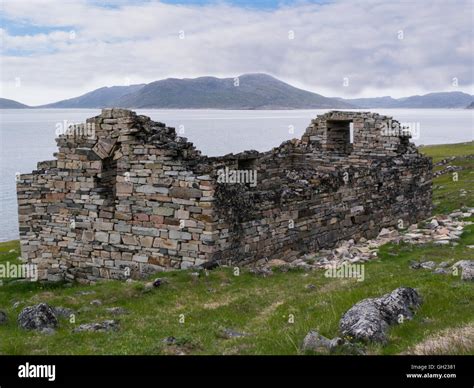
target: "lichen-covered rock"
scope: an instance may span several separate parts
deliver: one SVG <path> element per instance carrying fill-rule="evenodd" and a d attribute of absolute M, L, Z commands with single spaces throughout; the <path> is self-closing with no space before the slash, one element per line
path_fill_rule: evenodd
<path fill-rule="evenodd" d="M 436 267 L 436 263 L 433 261 L 428 261 L 420 263 L 421 268 L 426 269 L 434 269 Z"/>
<path fill-rule="evenodd" d="M 19 326 L 23 329 L 30 330 L 41 330 L 47 328 L 53 329 L 58 327 L 58 321 L 54 311 L 50 306 L 44 303 L 39 304 L 34 306 L 30 306 L 23 309 L 20 313 L 18 317 L 18 322 Z"/>
<path fill-rule="evenodd" d="M 341 333 L 345 338 L 360 340 L 366 342 L 370 341 L 379 342 L 384 342 L 387 329 L 389 325 L 382 317 L 376 299 L 365 299 L 355 305 L 344 314 L 340 321 L 339 325 Z"/>
<path fill-rule="evenodd" d="M 452 266 L 455 268 L 459 268 L 461 271 L 461 280 L 470 281 L 474 281 L 474 260 L 462 260 L 457 262 Z"/>
<path fill-rule="evenodd" d="M 473 266 L 463 268 L 461 275 L 461 280 L 470 281 L 474 281 L 474 265 L 471 265 Z"/>
<path fill-rule="evenodd" d="M 384 318 L 390 325 L 408 319 L 412 319 L 415 311 L 419 308 L 422 302 L 421 298 L 415 289 L 406 287 L 401 287 L 396 289 L 389 294 L 385 295 L 377 300 L 380 305 L 380 311 Z"/>
<path fill-rule="evenodd" d="M 219 338 L 228 339 L 239 338 L 248 336 L 248 334 L 243 332 L 239 332 L 229 328 L 222 328 L 218 331 L 217 335 Z"/>
<path fill-rule="evenodd" d="M 401 287 L 379 298 L 370 298 L 360 301 L 347 311 L 342 317 L 339 323 L 341 334 L 346 338 L 368 342 L 378 342 L 385 343 L 388 329 L 390 325 L 397 323 L 401 323 L 406 319 L 412 319 L 415 310 L 421 305 L 421 298 L 415 289 L 409 288 Z"/>
<path fill-rule="evenodd" d="M 82 324 L 73 330 L 75 333 L 82 332 L 104 332 L 117 331 L 119 328 L 119 324 L 117 321 L 113 320 L 106 320 L 102 322 L 94 323 Z"/>
<path fill-rule="evenodd" d="M 333 339 L 329 339 L 323 336 L 316 331 L 312 330 L 305 336 L 303 341 L 302 348 L 303 351 L 311 351 L 319 353 L 327 353 L 336 347 L 342 345 L 344 341 L 341 338 L 337 337 Z"/>

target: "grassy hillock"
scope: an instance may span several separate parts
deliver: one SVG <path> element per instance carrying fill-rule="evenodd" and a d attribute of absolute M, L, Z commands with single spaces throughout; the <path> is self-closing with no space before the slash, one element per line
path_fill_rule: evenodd
<path fill-rule="evenodd" d="M 273 275 L 265 278 L 257 277 L 242 268 L 238 277 L 231 268 L 221 268 L 209 272 L 175 271 L 157 275 L 168 281 L 158 288 L 145 287 L 146 281 L 127 282 L 109 281 L 90 286 L 9 281 L 0 288 L 0 308 L 7 312 L 10 321 L 0 326 L 0 354 L 287 354 L 299 354 L 301 342 L 308 331 L 313 328 L 328 337 L 336 336 L 341 315 L 362 298 L 379 296 L 401 286 L 417 288 L 424 300 L 414 319 L 391 328 L 387 346 L 371 345 L 366 350 L 368 354 L 435 353 L 474 354 L 474 284 L 460 280 L 459 276 L 434 274 L 429 270 L 412 270 L 409 264 L 412 260 L 446 261 L 453 263 L 462 259 L 474 259 L 474 224 L 466 228 L 458 245 L 439 246 L 435 245 L 420 246 L 387 244 L 381 248 L 378 259 L 365 264 L 365 280 L 325 278 L 323 271 L 305 272 L 297 269 L 284 273 L 276 270 Z M 422 147 L 422 152 L 433 157 L 435 162 L 454 155 L 459 157 L 449 164 L 465 167 L 458 173 L 459 179 L 454 181 L 450 173 L 434 179 L 434 193 L 435 213 L 445 213 L 461 207 L 474 207 L 474 160 L 463 157 L 473 153 L 474 142 L 455 145 Z M 75 324 L 64 318 L 60 318 L 60 328 L 52 335 L 24 331 L 18 328 L 16 317 L 23 307 L 40 302 L 71 308 L 75 311 Z M 73 329 L 82 323 L 99 322 L 108 319 L 120 320 L 120 331 L 107 333 L 72 333 Z M 19 245 L 17 241 L 0 244 L 0 263 L 15 261 L 19 253 Z M 227 339 L 222 334 L 223 329 L 231 329 L 248 335 L 242 337 Z M 111 307 L 122 307 L 129 313 L 115 317 L 106 310 Z M 175 337 L 169 344 L 162 341 L 165 337 Z"/>

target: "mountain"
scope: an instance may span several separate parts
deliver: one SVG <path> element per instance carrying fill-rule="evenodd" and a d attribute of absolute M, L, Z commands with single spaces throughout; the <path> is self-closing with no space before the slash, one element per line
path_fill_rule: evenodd
<path fill-rule="evenodd" d="M 117 100 L 124 96 L 135 92 L 144 87 L 144 84 L 139 84 L 137 85 L 123 86 L 103 87 L 77 97 L 49 104 L 38 106 L 38 108 L 100 108 L 116 106 L 115 104 Z"/>
<path fill-rule="evenodd" d="M 141 108 L 196 109 L 208 108 L 219 109 L 298 109 L 321 108 L 355 108 L 352 104 L 335 99 L 330 98 L 294 87 L 271 76 L 264 74 L 246 74 L 238 77 L 238 86 L 234 85 L 236 79 L 230 78 L 201 77 L 192 79 L 181 79 L 171 78 L 150 83 L 145 85 L 119 86 L 98 89 L 78 97 L 42 106 L 44 108 L 97 108 L 106 107 Z"/>
<path fill-rule="evenodd" d="M 474 96 L 461 92 L 440 92 L 436 93 L 431 93 L 424 95 L 418 95 L 396 99 L 388 96 L 384 97 L 351 99 L 341 99 L 341 100 L 360 107 L 363 108 L 464 108 L 472 102 Z"/>
<path fill-rule="evenodd" d="M 0 109 L 19 109 L 30 108 L 30 107 L 26 105 L 10 99 L 0 98 Z"/>
<path fill-rule="evenodd" d="M 467 106 L 466 105 L 466 109 L 474 109 L 474 101 L 472 102 Z"/>
<path fill-rule="evenodd" d="M 124 96 L 118 102 L 118 106 L 136 108 L 168 108 L 172 109 L 189 108 L 199 109 L 203 108 L 226 109 L 298 109 L 321 108 L 353 108 L 352 104 L 325 97 L 321 95 L 296 88 L 271 76 L 264 74 L 247 74 L 239 76 L 237 85 L 234 78 L 227 78 L 221 79 L 213 77 L 203 77 L 192 79 L 168 79 L 150 83 L 135 93 Z"/>
<path fill-rule="evenodd" d="M 474 96 L 461 92 L 440 92 L 395 99 L 389 96 L 370 98 L 358 98 L 354 99 L 332 98 L 294 87 L 267 74 L 258 73 L 242 75 L 236 78 L 226 78 L 206 77 L 178 79 L 170 78 L 149 83 L 126 86 L 103 87 L 80 96 L 36 107 L 37 108 L 93 108 L 118 107 L 138 109 L 142 108 L 183 109 L 322 109 L 431 108 L 465 108 L 473 102 Z M 27 108 L 29 107 L 11 100 L 0 99 L 0 108 Z"/>

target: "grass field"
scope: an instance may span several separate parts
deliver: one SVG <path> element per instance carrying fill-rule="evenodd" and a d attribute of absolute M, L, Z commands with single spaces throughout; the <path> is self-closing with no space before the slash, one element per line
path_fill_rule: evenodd
<path fill-rule="evenodd" d="M 465 158 L 465 156 L 470 156 L 474 155 L 474 142 L 464 143 L 449 145 L 426 146 L 421 148 L 421 152 L 433 158 L 433 164 L 454 155 L 457 159 L 449 163 L 450 165 L 463 167 L 465 169 L 458 172 L 456 181 L 452 173 L 441 176 L 435 179 L 433 183 L 433 202 L 436 207 L 435 213 L 440 214 L 447 213 L 455 209 L 458 209 L 464 206 L 473 206 L 474 190 L 474 160 Z M 467 192 L 465 196 L 461 195 L 464 190 Z M 435 171 L 440 169 L 442 167 L 436 167 Z"/>
<path fill-rule="evenodd" d="M 0 354 L 246 354 L 299 354 L 302 340 L 311 328 L 328 337 L 335 337 L 340 316 L 355 303 L 366 297 L 379 296 L 400 286 L 418 288 L 424 302 L 414 319 L 392 328 L 387 346 L 371 345 L 366 349 L 368 354 L 397 354 L 410 352 L 428 342 L 435 352 L 439 334 L 444 338 L 443 353 L 474 354 L 474 283 L 463 282 L 455 275 L 436 275 L 427 270 L 414 270 L 409 267 L 410 260 L 454 261 L 474 258 L 474 224 L 466 228 L 458 246 L 432 246 L 416 247 L 406 244 L 382 246 L 378 259 L 365 265 L 365 281 L 325 278 L 322 272 L 291 271 L 286 273 L 276 271 L 272 277 L 260 278 L 244 270 L 236 277 L 231 268 L 222 268 L 195 276 L 189 271 L 174 271 L 158 275 L 169 280 L 166 284 L 151 290 L 146 289 L 143 282 L 126 283 L 114 281 L 103 282 L 92 286 L 8 282 L 0 288 L 0 308 L 6 311 L 9 317 L 8 323 L 0 327 Z M 436 178 L 434 184 L 435 213 L 444 213 L 463 206 L 474 207 L 474 160 L 460 158 L 451 163 L 465 167 L 455 182 L 450 174 Z M 18 329 L 16 317 L 23 307 L 40 302 L 71 308 L 77 312 L 73 324 L 67 319 L 60 319 L 60 327 L 53 336 Z M 115 319 L 105 308 L 118 306 L 125 308 L 130 313 L 116 317 L 120 322 L 120 330 L 112 333 L 71 333 L 78 324 Z M 423 147 L 422 151 L 437 160 L 454 155 L 461 157 L 473 153 L 474 143 L 466 143 L 458 145 Z M 14 241 L 0 244 L 0 262 L 14 261 L 19 253 L 19 243 Z M 226 339 L 220 334 L 224 328 L 246 333 L 245 337 Z M 177 340 L 171 345 L 163 344 L 163 338 L 174 336 Z M 100 299 L 102 305 L 91 305 L 90 301 Z M 94 291 L 84 296 L 80 291 Z M 311 283 L 315 288 L 307 288 Z"/>

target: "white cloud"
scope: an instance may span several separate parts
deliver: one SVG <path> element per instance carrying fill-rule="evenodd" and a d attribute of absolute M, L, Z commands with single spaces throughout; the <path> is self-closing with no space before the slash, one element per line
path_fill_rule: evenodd
<path fill-rule="evenodd" d="M 265 72 L 304 88 L 329 96 L 405 95 L 444 90 L 473 91 L 472 23 L 470 17 L 474 7 L 470 0 L 447 1 L 433 0 L 428 7 L 424 1 L 396 2 L 377 0 L 341 1 L 322 5 L 301 3 L 272 10 L 245 9 L 220 3 L 206 6 L 181 6 L 165 4 L 154 1 L 112 8 L 100 7 L 85 1 L 35 0 L 25 1 L 5 0 L 2 13 L 10 20 L 57 30 L 16 36 L 8 32 L 8 24 L 0 33 L 3 48 L 1 81 L 2 96 L 31 104 L 45 103 L 75 96 L 105 85 L 148 82 L 167 77 L 192 77 L 206 75 L 233 76 L 248 72 Z M 453 77 L 459 79 L 459 87 L 452 86 Z M 349 87 L 343 87 L 344 76 L 349 79 Z M 29 52 L 24 56 L 18 56 L 18 50 Z M 290 29 L 294 34 L 294 40 L 288 39 Z M 178 39 L 182 29 L 186 39 Z M 21 88 L 14 81 L 19 77 L 21 81 Z M 70 34 L 70 29 L 76 32 L 73 40 Z M 403 30 L 403 40 L 397 39 Z"/>

